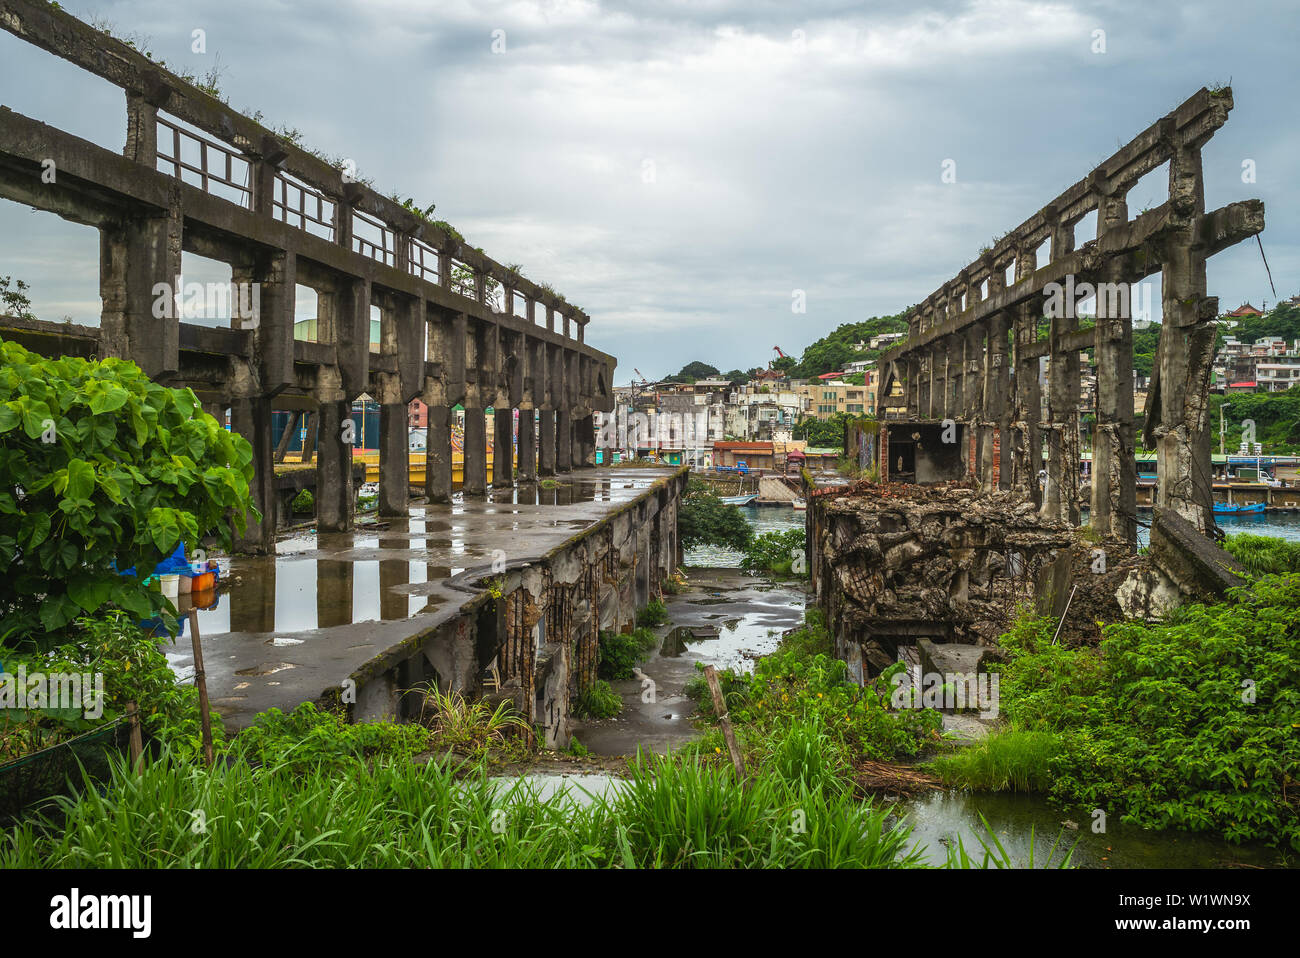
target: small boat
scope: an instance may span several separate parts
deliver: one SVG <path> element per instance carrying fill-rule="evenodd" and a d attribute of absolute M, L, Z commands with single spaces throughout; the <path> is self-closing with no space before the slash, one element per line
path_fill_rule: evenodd
<path fill-rule="evenodd" d="M 720 501 L 727 505 L 744 506 L 753 503 L 757 498 L 757 493 L 752 494 L 722 497 Z"/>
<path fill-rule="evenodd" d="M 1214 502 L 1213 511 L 1215 515 L 1227 515 L 1260 514 L 1265 512 L 1266 507 L 1265 503 L 1237 504 Z"/>
<path fill-rule="evenodd" d="M 795 498 L 791 503 L 794 510 L 799 511 L 806 510 L 807 506 L 806 500 L 802 498 Z"/>

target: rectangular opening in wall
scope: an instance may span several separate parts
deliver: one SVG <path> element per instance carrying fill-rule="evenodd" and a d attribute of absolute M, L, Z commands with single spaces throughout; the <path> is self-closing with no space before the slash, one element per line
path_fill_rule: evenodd
<path fill-rule="evenodd" d="M 298 284 L 295 287 L 294 320 L 294 338 L 299 341 L 320 342 L 319 317 L 319 298 L 316 290 L 311 287 Z"/>

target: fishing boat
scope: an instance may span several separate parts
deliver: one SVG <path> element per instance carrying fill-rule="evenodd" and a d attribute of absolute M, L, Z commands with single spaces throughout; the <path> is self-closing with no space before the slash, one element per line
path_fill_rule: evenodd
<path fill-rule="evenodd" d="M 807 506 L 806 500 L 802 498 L 795 498 L 791 503 L 794 510 L 798 511 L 802 511 L 806 510 Z"/>
<path fill-rule="evenodd" d="M 1267 509 L 1265 503 L 1240 504 L 1215 502 L 1213 506 L 1214 515 L 1228 515 L 1261 514 Z"/>
<path fill-rule="evenodd" d="M 739 506 L 745 506 L 754 502 L 757 498 L 757 493 L 752 494 L 722 497 L 721 500 L 724 504 Z"/>

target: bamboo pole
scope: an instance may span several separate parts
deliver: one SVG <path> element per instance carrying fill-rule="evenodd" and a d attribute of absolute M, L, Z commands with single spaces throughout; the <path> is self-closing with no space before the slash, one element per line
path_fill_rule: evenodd
<path fill-rule="evenodd" d="M 199 691 L 201 728 L 205 765 L 210 768 L 214 762 L 213 746 L 209 703 L 196 608 L 191 608 L 188 615 L 191 634 L 195 673 L 195 684 Z"/>
<path fill-rule="evenodd" d="M 704 669 L 714 705 L 738 778 L 747 790 L 748 786 L 743 758 L 737 743 L 715 668 L 711 664 Z"/>

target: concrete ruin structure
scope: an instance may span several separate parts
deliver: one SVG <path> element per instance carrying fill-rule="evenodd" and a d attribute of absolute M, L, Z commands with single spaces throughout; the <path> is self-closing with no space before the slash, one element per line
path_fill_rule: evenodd
<path fill-rule="evenodd" d="M 594 458 L 593 411 L 611 411 L 614 358 L 585 344 L 589 316 L 552 291 L 499 264 L 445 230 L 275 132 L 118 40 L 39 0 L 0 0 L 0 27 L 124 90 L 126 143 L 120 154 L 8 109 L 0 109 L 0 196 L 99 230 L 102 310 L 100 327 L 6 319 L 3 334 L 42 354 L 126 357 L 163 385 L 192 388 L 208 411 L 224 419 L 254 447 L 253 499 L 263 519 L 248 517 L 240 548 L 251 553 L 273 552 L 277 525 L 272 410 L 302 410 L 314 417 L 317 528 L 344 532 L 352 527 L 356 500 L 349 414 L 353 400 L 366 393 L 380 403 L 380 516 L 406 516 L 409 496 L 407 404 L 418 396 L 429 406 L 427 499 L 446 503 L 452 496 L 452 410 L 460 403 L 465 409 L 464 493 L 469 497 L 514 484 L 511 444 L 518 409 L 518 480 L 567 472 Z M 232 277 L 230 328 L 184 323 L 170 304 L 179 300 L 182 252 L 229 264 Z M 295 295 L 299 285 L 316 291 L 317 342 L 295 339 Z M 497 451 L 491 477 L 487 476 L 485 410 L 493 409 Z M 381 331 L 376 351 L 369 332 L 376 307 Z"/>
<path fill-rule="evenodd" d="M 1204 534 L 1213 529 L 1208 403 L 1218 301 L 1207 294 L 1206 259 L 1264 230 L 1264 204 L 1253 198 L 1206 212 L 1201 154 L 1206 143 L 1226 121 L 1234 102 L 1230 88 L 1201 89 L 1011 231 L 910 312 L 908 340 L 882 356 L 877 411 L 881 426 L 879 448 L 881 477 L 920 481 L 928 468 L 932 479 L 971 477 L 985 490 L 1015 490 L 1035 504 L 1044 519 L 1080 522 L 1079 353 L 1092 349 L 1097 381 L 1089 511 L 1093 530 L 1136 547 L 1136 473 L 1130 288 L 1148 275 L 1161 274 L 1163 325 L 1147 405 L 1143 445 L 1158 450 L 1157 506 L 1172 509 Z M 1131 217 L 1126 198 L 1139 179 L 1168 164 L 1168 201 Z M 1096 326 L 1082 329 L 1074 304 L 1096 295 Z M 1076 246 L 1076 227 L 1089 213 L 1096 213 L 1096 237 Z M 1040 382 L 1040 360 L 1049 359 L 1045 388 Z M 1037 252 L 1048 242 L 1051 254 L 1041 263 Z"/>

